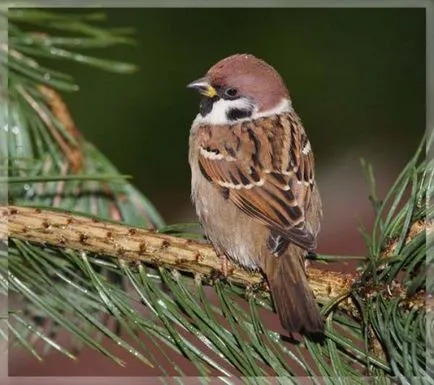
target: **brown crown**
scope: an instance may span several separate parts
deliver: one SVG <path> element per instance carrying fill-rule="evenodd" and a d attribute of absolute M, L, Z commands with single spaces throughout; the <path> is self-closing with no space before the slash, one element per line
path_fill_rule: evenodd
<path fill-rule="evenodd" d="M 289 94 L 282 78 L 272 66 L 250 54 L 235 54 L 220 61 L 210 68 L 207 74 L 207 77 L 213 86 L 227 87 L 236 88 L 241 96 L 250 97 L 254 102 L 258 108 L 259 112 L 268 110 L 273 108 L 281 102 L 283 98 L 289 98 Z"/>

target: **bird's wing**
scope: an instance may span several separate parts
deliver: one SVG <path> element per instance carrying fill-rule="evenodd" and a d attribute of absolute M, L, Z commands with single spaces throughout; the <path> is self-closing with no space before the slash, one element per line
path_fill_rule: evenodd
<path fill-rule="evenodd" d="M 305 249 L 313 249 L 317 246 L 315 236 L 306 227 L 306 211 L 309 205 L 312 190 L 314 186 L 314 160 L 310 145 L 299 118 L 294 114 L 288 113 L 270 117 L 262 118 L 252 121 L 246 121 L 230 126 L 207 127 L 206 134 L 200 138 L 199 158 L 198 159 L 201 172 L 208 181 L 222 190 L 223 195 L 245 213 L 268 226 L 275 233 Z"/>

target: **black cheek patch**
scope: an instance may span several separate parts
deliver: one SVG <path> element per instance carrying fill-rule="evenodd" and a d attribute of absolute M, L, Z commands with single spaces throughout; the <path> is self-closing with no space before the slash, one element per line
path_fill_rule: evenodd
<path fill-rule="evenodd" d="M 230 110 L 226 112 L 226 116 L 229 121 L 234 121 L 239 119 L 251 117 L 252 115 L 252 110 L 250 109 L 230 109 Z"/>

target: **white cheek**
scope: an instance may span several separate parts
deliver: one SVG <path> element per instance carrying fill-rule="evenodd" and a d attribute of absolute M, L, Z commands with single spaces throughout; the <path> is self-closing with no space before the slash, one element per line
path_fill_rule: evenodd
<path fill-rule="evenodd" d="M 263 112 L 258 112 L 256 107 L 252 104 L 250 100 L 245 98 L 234 100 L 228 100 L 220 99 L 214 103 L 211 112 L 204 117 L 200 114 L 198 114 L 193 122 L 193 126 L 204 124 L 218 125 L 229 124 L 235 124 L 247 120 L 251 120 L 292 111 L 292 105 L 290 100 L 285 98 L 278 104 L 275 107 Z M 227 114 L 228 110 L 233 109 L 249 109 L 253 108 L 253 113 L 251 117 L 239 119 L 235 121 L 228 121 Z M 307 147 L 304 151 L 308 151 Z"/>
<path fill-rule="evenodd" d="M 292 112 L 293 110 L 291 101 L 289 99 L 283 98 L 275 107 L 265 111 L 261 112 L 254 111 L 253 115 L 252 115 L 251 119 L 258 119 L 264 117 L 281 114 L 284 113 L 288 112 Z"/>
<path fill-rule="evenodd" d="M 203 124 L 220 125 L 229 123 L 227 116 L 227 112 L 231 109 L 253 109 L 253 106 L 250 100 L 246 98 L 239 98 L 241 99 L 231 100 L 220 99 L 215 102 L 214 103 L 211 111 L 204 117 L 200 114 L 198 114 L 193 124 Z"/>

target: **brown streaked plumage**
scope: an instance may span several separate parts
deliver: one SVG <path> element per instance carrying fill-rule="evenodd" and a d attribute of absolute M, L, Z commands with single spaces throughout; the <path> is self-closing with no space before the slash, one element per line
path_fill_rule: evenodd
<path fill-rule="evenodd" d="M 192 83 L 190 87 L 197 88 L 203 95 L 201 110 L 191 129 L 189 160 L 192 172 L 192 196 L 200 221 L 217 252 L 250 269 L 261 269 L 265 274 L 270 286 L 274 303 L 282 324 L 290 332 L 318 333 L 323 331 L 323 323 L 304 272 L 304 258 L 308 250 L 315 250 L 322 212 L 320 198 L 314 176 L 314 157 L 302 123 L 292 108 L 287 90 L 280 76 L 271 66 L 251 55 L 234 55 L 219 62 L 210 69 L 204 78 Z"/>

